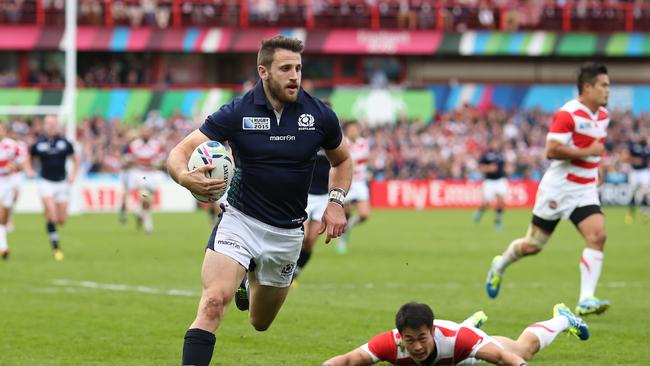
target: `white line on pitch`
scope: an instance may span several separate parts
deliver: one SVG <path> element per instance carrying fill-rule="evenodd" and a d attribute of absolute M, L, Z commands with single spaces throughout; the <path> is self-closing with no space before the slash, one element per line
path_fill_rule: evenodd
<path fill-rule="evenodd" d="M 150 294 L 174 296 L 186 296 L 195 297 L 200 295 L 200 293 L 196 291 L 181 289 L 165 289 L 143 286 L 133 286 L 121 284 L 101 283 L 90 281 L 77 281 L 61 279 L 52 280 L 52 283 L 58 286 L 64 286 L 70 288 L 84 288 L 102 290 L 124 292 L 134 292 Z"/>

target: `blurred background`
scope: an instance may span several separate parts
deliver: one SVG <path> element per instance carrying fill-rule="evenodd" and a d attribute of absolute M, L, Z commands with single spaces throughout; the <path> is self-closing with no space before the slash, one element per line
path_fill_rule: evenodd
<path fill-rule="evenodd" d="M 81 211 L 116 210 L 121 188 L 116 174 L 121 170 L 121 152 L 141 124 L 152 126 L 167 151 L 229 99 L 249 89 L 256 81 L 256 53 L 261 39 L 280 33 L 305 40 L 303 87 L 313 94 L 330 100 L 341 121 L 359 120 L 372 148 L 370 161 L 372 202 L 375 207 L 413 207 L 476 206 L 480 200 L 478 160 L 492 138 L 502 139 L 513 189 L 508 202 L 513 206 L 532 205 L 536 185 L 548 163 L 543 155 L 545 136 L 554 110 L 576 95 L 576 70 L 583 61 L 600 61 L 608 66 L 612 83 L 609 108 L 612 116 L 605 162 L 608 184 L 601 189 L 605 203 L 626 204 L 631 196 L 625 180 L 630 167 L 625 157 L 629 140 L 636 135 L 649 138 L 650 121 L 650 1 L 596 0 L 476 0 L 454 1 L 410 0 L 83 0 L 77 2 L 76 57 L 73 123 L 67 134 L 76 141 L 82 159 L 84 178 L 77 188 Z M 0 107 L 0 119 L 7 121 L 18 138 L 30 143 L 41 130 L 42 114 L 62 105 L 65 82 L 65 0 L 0 0 Z M 191 210 L 193 205 L 189 195 L 170 181 L 161 186 L 156 205 L 162 210 Z M 22 188 L 34 193 L 21 195 L 18 211 L 40 211 L 40 204 L 31 181 Z M 408 193 L 419 188 L 428 190 L 427 200 Z"/>

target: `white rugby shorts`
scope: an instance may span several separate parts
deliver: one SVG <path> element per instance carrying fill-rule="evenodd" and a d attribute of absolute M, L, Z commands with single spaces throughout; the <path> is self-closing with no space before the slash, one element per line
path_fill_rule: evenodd
<path fill-rule="evenodd" d="M 328 194 L 317 195 L 313 194 L 308 194 L 308 201 L 306 210 L 307 214 L 307 219 L 312 221 L 316 221 L 320 222 L 326 208 L 328 204 L 329 200 Z"/>
<path fill-rule="evenodd" d="M 132 169 L 128 174 L 128 186 L 127 186 L 129 190 L 141 189 L 145 189 L 150 191 L 155 192 L 160 184 L 162 177 L 162 172 L 155 170 Z"/>
<path fill-rule="evenodd" d="M 576 208 L 592 205 L 600 206 L 600 201 L 597 188 L 594 184 L 585 187 L 581 187 L 574 183 L 568 181 L 563 189 L 552 187 L 546 187 L 540 183 L 537 193 L 533 213 L 536 216 L 549 221 L 560 219 L 566 220 Z"/>
<path fill-rule="evenodd" d="M 493 201 L 498 194 L 505 199 L 508 193 L 508 184 L 507 179 L 505 177 L 498 179 L 484 179 L 482 186 L 483 197 L 484 201 Z"/>
<path fill-rule="evenodd" d="M 60 181 L 52 181 L 45 179 L 41 178 L 38 183 L 40 194 L 42 198 L 53 198 L 55 202 L 60 203 L 64 203 L 68 202 L 70 185 L 66 180 Z"/>
<path fill-rule="evenodd" d="M 369 201 L 369 190 L 367 182 L 363 181 L 352 181 L 349 192 L 347 194 L 346 198 L 346 202 L 365 201 Z"/>
<path fill-rule="evenodd" d="M 650 186 L 650 169 L 632 169 L 629 174 L 629 184 L 631 188 L 636 188 L 642 186 Z"/>
<path fill-rule="evenodd" d="M 255 264 L 253 271 L 258 282 L 263 285 L 278 287 L 286 287 L 290 286 L 293 274 L 302 245 L 304 235 L 302 227 L 290 229 L 280 228 L 264 223 L 243 213 L 229 205 L 224 205 L 225 209 L 220 220 L 214 229 L 208 243 L 208 248 L 231 258 L 248 270 L 253 260 Z"/>
<path fill-rule="evenodd" d="M 14 195 L 14 186 L 12 183 L 12 179 L 11 175 L 4 175 L 0 177 L 0 203 L 3 207 L 7 208 L 11 208 L 13 203 Z"/>

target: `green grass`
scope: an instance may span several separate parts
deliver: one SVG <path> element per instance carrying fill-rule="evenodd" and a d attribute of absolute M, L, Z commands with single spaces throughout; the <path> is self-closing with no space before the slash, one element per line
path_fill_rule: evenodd
<path fill-rule="evenodd" d="M 497 301 L 488 299 L 483 286 L 486 272 L 493 255 L 500 253 L 511 240 L 523 234 L 530 217 L 529 210 L 507 211 L 504 231 L 493 231 L 490 213 L 479 226 L 471 223 L 471 211 L 454 210 L 446 211 L 375 211 L 368 222 L 354 229 L 348 255 L 336 255 L 334 248 L 319 243 L 308 267 L 269 331 L 258 334 L 248 323 L 246 315 L 231 307 L 218 333 L 212 365 L 319 365 L 325 359 L 363 344 L 376 333 L 392 328 L 395 310 L 406 301 L 415 300 L 430 303 L 437 317 L 459 321 L 480 308 L 491 317 L 483 328 L 490 334 L 515 337 L 530 323 L 550 317 L 553 304 L 563 301 L 573 308 L 579 289 L 578 261 L 584 244 L 570 222 L 562 222 L 543 253 L 513 265 L 506 275 L 503 289 Z M 205 213 L 155 215 L 156 234 L 149 236 L 118 224 L 116 215 L 89 215 L 72 218 L 60 232 L 66 259 L 55 263 L 49 250 L 42 215 L 17 215 L 15 232 L 9 236 L 13 256 L 6 262 L 0 262 L 0 365 L 179 365 L 184 332 L 194 317 L 200 289 L 200 265 L 210 230 Z M 624 209 L 607 209 L 608 242 L 598 295 L 613 302 L 608 314 L 587 318 L 593 338 L 585 342 L 563 335 L 534 359 L 533 365 L 643 365 L 650 359 L 647 340 L 650 335 L 650 268 L 650 225 L 623 225 Z M 84 287 L 79 281 L 130 286 L 105 289 Z M 190 296 L 164 294 L 173 289 L 188 291 Z M 147 287 L 154 293 L 136 291 L 135 286 Z"/>

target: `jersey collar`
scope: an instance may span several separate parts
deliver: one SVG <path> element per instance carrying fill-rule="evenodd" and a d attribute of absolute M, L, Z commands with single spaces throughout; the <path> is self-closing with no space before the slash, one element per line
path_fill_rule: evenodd
<path fill-rule="evenodd" d="M 263 87 L 262 81 L 260 79 L 255 86 L 253 92 L 253 101 L 255 105 L 261 105 L 266 106 L 267 109 L 272 110 L 273 108 L 271 104 L 268 100 L 265 94 Z M 304 90 L 300 86 L 298 98 L 295 103 L 303 104 L 304 98 Z"/>

